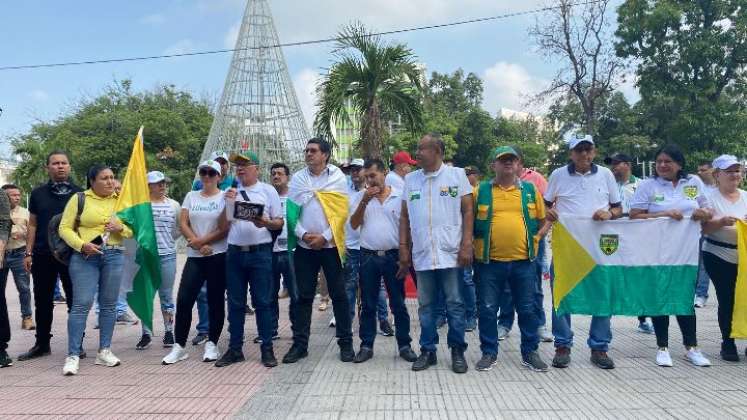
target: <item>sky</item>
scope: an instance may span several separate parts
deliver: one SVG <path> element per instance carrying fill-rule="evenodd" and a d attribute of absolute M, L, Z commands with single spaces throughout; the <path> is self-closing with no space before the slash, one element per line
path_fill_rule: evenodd
<path fill-rule="evenodd" d="M 246 0 L 177 0 L 109 2 L 91 1 L 59 2 L 30 0 L 6 4 L 0 17 L 0 66 L 19 65 L 179 53 L 234 47 Z M 25 132 L 34 122 L 52 120 L 62 115 L 82 98 L 95 96 L 114 80 L 131 79 L 135 89 L 150 89 L 162 84 L 172 84 L 192 92 L 197 97 L 219 97 L 231 58 L 226 54 L 135 62 L 22 70 L 0 71 L 0 143 L 7 143 L 9 137 Z M 476 74 L 484 80 L 484 108 L 493 114 L 500 108 L 537 111 L 526 105 L 527 96 L 542 90 L 557 71 L 559 65 L 538 54 L 527 33 L 539 15 L 530 15 L 453 27 L 386 36 L 386 41 L 406 43 L 430 72 L 452 72 L 459 68 Z M 375 0 L 269 0 L 280 41 L 291 42 L 332 37 L 345 24 L 358 20 L 372 31 L 383 31 L 471 19 L 539 8 L 546 4 L 546 0 Z M 283 48 L 289 71 L 307 122 L 312 122 L 314 111 L 314 88 L 319 76 L 331 63 L 331 44 Z M 621 88 L 633 101 L 637 95 L 631 83 Z"/>

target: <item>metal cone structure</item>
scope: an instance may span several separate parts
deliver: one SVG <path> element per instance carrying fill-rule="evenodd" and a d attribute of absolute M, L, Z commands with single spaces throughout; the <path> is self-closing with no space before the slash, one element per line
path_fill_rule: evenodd
<path fill-rule="evenodd" d="M 267 0 L 248 0 L 234 52 L 218 108 L 202 156 L 203 161 L 214 151 L 223 151 L 229 153 L 250 150 L 259 156 L 265 173 L 273 162 L 283 162 L 294 168 L 303 163 L 303 149 L 310 136 L 291 81 Z"/>

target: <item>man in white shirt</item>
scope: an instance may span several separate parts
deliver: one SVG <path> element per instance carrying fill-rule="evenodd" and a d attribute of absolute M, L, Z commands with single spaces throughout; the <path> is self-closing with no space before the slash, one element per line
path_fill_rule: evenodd
<path fill-rule="evenodd" d="M 299 302 L 297 315 L 295 319 L 293 344 L 283 359 L 283 363 L 294 363 L 308 355 L 308 345 L 310 330 L 312 305 L 316 291 L 318 273 L 320 269 L 324 270 L 329 293 L 332 299 L 341 362 L 352 362 L 355 356 L 352 344 L 352 332 L 348 301 L 342 271 L 342 259 L 337 241 L 334 237 L 336 230 L 344 230 L 345 219 L 340 220 L 327 218 L 320 199 L 322 193 L 329 202 L 344 201 L 344 211 L 346 216 L 348 204 L 346 178 L 340 169 L 328 163 L 331 153 L 331 145 L 323 139 L 315 138 L 308 141 L 304 152 L 307 167 L 293 174 L 289 187 L 289 199 L 301 208 L 299 217 L 292 232 L 298 240 L 293 256 L 294 267 L 299 293 Z M 289 237 L 292 228 L 289 217 Z M 332 226 L 330 220 L 334 223 L 339 223 Z"/>
<path fill-rule="evenodd" d="M 696 293 L 694 304 L 695 308 L 704 308 L 709 298 L 708 292 L 710 284 L 710 279 L 704 267 L 702 253 L 699 259 L 699 268 L 695 291 Z M 707 160 L 703 160 L 697 166 L 698 176 L 704 183 L 706 196 L 718 192 L 718 186 L 714 174 L 714 169 L 711 162 Z M 701 248 L 703 244 L 703 239 L 701 239 Z"/>
<path fill-rule="evenodd" d="M 376 335 L 376 326 L 375 317 L 377 310 L 381 280 L 383 276 L 395 321 L 397 342 L 400 356 L 411 363 L 418 359 L 410 345 L 410 319 L 405 302 L 404 282 L 396 278 L 399 242 L 399 220 L 402 206 L 401 191 L 385 184 L 386 166 L 380 159 L 371 159 L 365 163 L 365 172 L 368 188 L 358 193 L 351 200 L 352 213 L 350 219 L 351 227 L 360 229 L 360 282 L 362 309 L 361 310 L 359 335 L 361 339 L 361 348 L 353 362 L 362 363 L 373 357 L 373 346 Z"/>
<path fill-rule="evenodd" d="M 226 282 L 228 306 L 228 330 L 230 335 L 229 348 L 215 364 L 217 368 L 245 360 L 242 350 L 243 345 L 248 285 L 255 308 L 257 328 L 260 339 L 261 359 L 264 366 L 269 367 L 277 366 L 272 343 L 274 314 L 272 306 L 274 289 L 272 279 L 272 231 L 282 230 L 283 222 L 278 193 L 272 186 L 259 181 L 259 158 L 253 153 L 248 151 L 240 154 L 232 154 L 230 160 L 235 165 L 240 184 L 238 189 L 232 188 L 226 192 L 226 200 L 227 208 L 224 214 L 230 223 L 226 261 Z M 237 210 L 239 202 L 259 215 L 242 219 Z M 233 209 L 227 207 L 236 205 Z"/>
<path fill-rule="evenodd" d="M 278 294 L 280 290 L 281 276 L 283 284 L 283 292 L 290 300 L 288 312 L 292 330 L 294 323 L 294 318 L 298 301 L 298 293 L 293 266 L 288 252 L 287 209 L 288 185 L 290 177 L 290 168 L 283 163 L 274 163 L 270 169 L 271 183 L 278 193 L 280 202 L 282 216 L 284 221 L 282 231 L 277 237 L 273 245 L 273 311 L 274 315 L 273 332 L 273 340 L 277 335 L 279 316 L 279 309 Z M 260 342 L 261 338 L 257 336 L 256 341 Z"/>
<path fill-rule="evenodd" d="M 391 186 L 398 190 L 402 191 L 404 188 L 404 179 L 407 174 L 411 172 L 413 166 L 417 165 L 417 161 L 415 161 L 407 151 L 399 151 L 392 156 L 393 170 L 388 173 L 385 181 L 387 186 Z"/>
<path fill-rule="evenodd" d="M 407 275 L 410 266 L 414 265 L 418 280 L 418 297 L 421 332 L 420 340 L 421 354 L 411 367 L 415 371 L 423 370 L 437 363 L 436 348 L 438 341 L 435 310 L 438 295 L 442 290 L 446 296 L 449 329 L 447 338 L 452 358 L 452 370 L 457 373 L 465 373 L 468 368 L 464 353 L 467 345 L 464 339 L 465 329 L 465 309 L 461 291 L 459 272 L 472 261 L 473 211 L 472 187 L 466 177 L 464 169 L 447 166 L 443 160 L 446 145 L 438 134 L 427 134 L 418 142 L 417 157 L 421 169 L 406 175 L 402 200 L 399 239 L 400 257 L 398 277 L 402 278 Z"/>
<path fill-rule="evenodd" d="M 592 163 L 596 153 L 592 137 L 588 135 L 575 135 L 569 144 L 571 163 L 555 170 L 551 175 L 544 196 L 547 207 L 547 220 L 553 222 L 557 220 L 560 213 L 583 217 L 590 217 L 600 222 L 620 217 L 622 212 L 621 200 L 615 179 L 611 171 L 606 168 Z M 591 362 L 603 369 L 614 369 L 614 361 L 606 354 L 612 338 L 610 326 L 610 317 L 593 316 L 592 319 L 587 343 L 591 349 Z M 573 332 L 571 328 L 571 318 L 569 314 L 559 315 L 553 309 L 552 316 L 552 327 L 555 340 L 556 353 L 552 363 L 555 368 L 566 368 L 570 363 L 570 354 L 573 341 Z"/>

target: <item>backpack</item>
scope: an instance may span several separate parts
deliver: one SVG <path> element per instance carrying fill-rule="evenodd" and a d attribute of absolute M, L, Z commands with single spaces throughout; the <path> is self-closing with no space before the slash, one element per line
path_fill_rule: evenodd
<path fill-rule="evenodd" d="M 47 239 L 49 248 L 54 258 L 59 262 L 67 266 L 74 250 L 59 236 L 59 227 L 62 217 L 62 212 L 52 217 L 49 222 L 47 230 Z M 83 211 L 85 202 L 85 196 L 84 192 L 77 192 L 78 202 L 77 211 L 75 221 L 73 226 L 73 230 L 77 231 L 79 227 L 81 215 Z"/>

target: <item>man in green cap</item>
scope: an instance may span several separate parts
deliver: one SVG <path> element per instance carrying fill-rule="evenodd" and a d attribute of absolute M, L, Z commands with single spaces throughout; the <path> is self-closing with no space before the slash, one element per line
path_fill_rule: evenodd
<path fill-rule="evenodd" d="M 482 182 L 477 189 L 476 198 L 474 231 L 475 253 L 474 267 L 479 276 L 478 288 L 480 297 L 478 305 L 480 337 L 482 357 L 475 367 L 478 371 L 489 371 L 496 363 L 499 344 L 497 326 L 497 316 L 501 295 L 508 288 L 514 300 L 521 336 L 522 364 L 535 371 L 545 372 L 548 365 L 542 361 L 537 351 L 539 341 L 538 328 L 540 322 L 535 311 L 536 265 L 537 247 L 540 239 L 545 233 L 545 209 L 542 196 L 533 184 L 519 180 L 519 154 L 508 145 L 495 149 L 492 167 L 496 174 L 495 179 Z"/>

